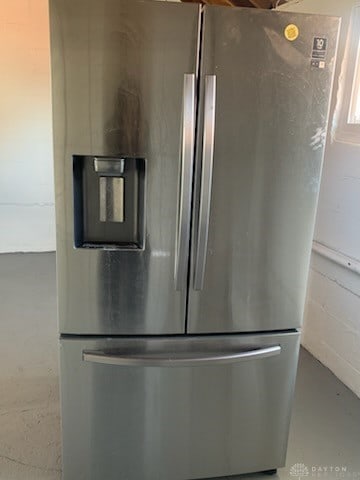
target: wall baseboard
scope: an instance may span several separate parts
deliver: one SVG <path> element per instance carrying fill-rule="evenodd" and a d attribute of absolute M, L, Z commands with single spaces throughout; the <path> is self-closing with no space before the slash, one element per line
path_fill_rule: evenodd
<path fill-rule="evenodd" d="M 346 255 L 341 252 L 335 250 L 317 241 L 313 241 L 313 246 L 312 250 L 323 257 L 328 259 L 337 264 L 359 275 L 360 275 L 360 261 Z"/>

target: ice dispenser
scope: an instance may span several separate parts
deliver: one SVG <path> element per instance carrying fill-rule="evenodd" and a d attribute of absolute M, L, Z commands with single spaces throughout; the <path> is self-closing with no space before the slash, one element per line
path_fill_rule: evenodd
<path fill-rule="evenodd" d="M 75 237 L 74 242 L 76 248 L 109 248 L 142 249 L 144 245 L 144 200 L 145 178 L 145 160 L 140 158 L 87 156 L 73 156 L 74 197 L 74 221 L 75 227 L 74 231 Z"/>

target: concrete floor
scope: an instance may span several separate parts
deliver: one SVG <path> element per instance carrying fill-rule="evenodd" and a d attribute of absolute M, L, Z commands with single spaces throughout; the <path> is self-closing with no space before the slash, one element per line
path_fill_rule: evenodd
<path fill-rule="evenodd" d="M 55 254 L 14 254 L 0 256 L 0 480 L 59 480 L 61 476 L 61 462 L 58 388 L 55 271 Z M 300 359 L 286 468 L 280 469 L 274 479 L 298 479 L 313 478 L 332 479 L 343 478 L 360 480 L 360 400 L 307 352 L 302 350 Z M 303 476 L 291 475 L 291 467 L 295 464 L 303 464 Z M 269 477 L 258 475 L 245 475 L 231 479 L 264 479 Z"/>

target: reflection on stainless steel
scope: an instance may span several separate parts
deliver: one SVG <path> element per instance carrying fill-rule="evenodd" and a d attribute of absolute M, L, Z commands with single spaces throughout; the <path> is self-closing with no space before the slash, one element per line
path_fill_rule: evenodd
<path fill-rule="evenodd" d="M 294 42 L 284 41 L 284 36 L 282 31 L 278 31 L 274 28 L 264 27 L 264 33 L 268 36 L 268 40 L 271 44 L 274 53 L 275 53 L 279 56 L 281 60 L 287 63 L 291 63 L 295 67 L 302 68 L 304 60 L 304 52 L 298 49 L 298 43 Z"/>
<path fill-rule="evenodd" d="M 168 251 L 152 250 L 152 253 L 151 251 L 152 256 L 159 257 L 170 257 L 170 252 Z"/>

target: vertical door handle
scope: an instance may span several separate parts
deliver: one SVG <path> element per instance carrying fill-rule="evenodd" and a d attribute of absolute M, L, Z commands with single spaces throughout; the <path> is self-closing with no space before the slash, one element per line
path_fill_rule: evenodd
<path fill-rule="evenodd" d="M 202 290 L 204 281 L 207 251 L 210 210 L 214 151 L 215 123 L 216 97 L 216 75 L 206 75 L 205 80 L 204 120 L 203 135 L 202 158 L 200 200 L 197 242 L 194 281 L 194 290 Z"/>
<path fill-rule="evenodd" d="M 177 291 L 186 288 L 187 280 L 188 262 L 190 235 L 191 207 L 192 186 L 193 174 L 195 131 L 195 74 L 184 74 L 183 102 L 182 129 L 181 160 L 181 168 L 179 197 L 177 231 L 176 241 L 175 264 L 175 287 Z"/>

